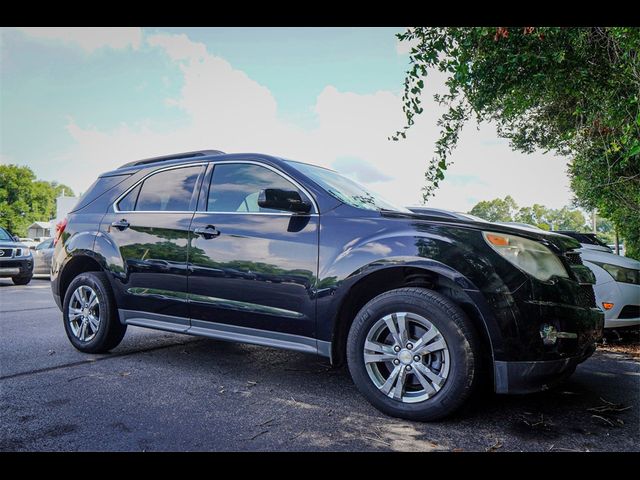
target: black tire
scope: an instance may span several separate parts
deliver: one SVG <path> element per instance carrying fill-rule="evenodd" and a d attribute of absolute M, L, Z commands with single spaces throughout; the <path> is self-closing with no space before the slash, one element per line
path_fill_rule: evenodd
<path fill-rule="evenodd" d="M 29 276 L 18 276 L 12 277 L 12 280 L 15 285 L 25 285 L 29 284 L 32 279 L 32 275 L 27 275 Z"/>
<path fill-rule="evenodd" d="M 106 276 L 103 272 L 87 272 L 79 275 L 72 280 L 66 291 L 63 304 L 63 320 L 66 333 L 70 341 L 75 348 L 86 353 L 102 353 L 107 352 L 114 348 L 120 343 L 126 332 L 127 326 L 120 322 L 114 297 Z M 95 292 L 100 303 L 100 320 L 97 332 L 93 338 L 88 341 L 83 341 L 73 334 L 69 317 L 69 306 L 74 292 L 82 285 L 90 286 Z"/>
<path fill-rule="evenodd" d="M 478 375 L 481 359 L 481 347 L 480 338 L 472 323 L 458 306 L 442 295 L 428 289 L 407 287 L 389 291 L 375 297 L 362 308 L 354 320 L 347 339 L 347 362 L 353 380 L 358 389 L 369 402 L 385 414 L 409 420 L 428 421 L 440 419 L 453 413 L 469 398 L 478 382 Z M 406 403 L 389 397 L 376 386 L 367 373 L 364 360 L 364 344 L 369 331 L 380 318 L 395 312 L 410 312 L 426 318 L 439 330 L 447 345 L 450 363 L 448 377 L 439 391 L 426 400 L 410 403 Z"/>

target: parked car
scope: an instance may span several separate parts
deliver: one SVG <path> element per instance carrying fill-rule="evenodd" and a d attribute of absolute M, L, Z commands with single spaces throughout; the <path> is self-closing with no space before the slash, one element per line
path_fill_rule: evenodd
<path fill-rule="evenodd" d="M 0 227 L 0 278 L 11 278 L 14 284 L 19 285 L 25 285 L 31 282 L 33 266 L 33 258 L 30 249 L 16 237 L 4 228 Z"/>
<path fill-rule="evenodd" d="M 596 278 L 594 288 L 597 305 L 605 312 L 605 328 L 612 329 L 640 325 L 640 262 L 633 259 L 614 254 L 610 247 L 598 239 L 595 234 L 563 231 L 565 235 L 571 236 L 581 242 L 583 263 L 592 270 Z"/>
<path fill-rule="evenodd" d="M 45 240 L 36 246 L 33 252 L 34 265 L 33 274 L 41 274 L 50 275 L 51 261 L 54 250 L 54 238 L 50 238 Z"/>
<path fill-rule="evenodd" d="M 45 240 L 51 238 L 49 237 L 37 237 L 33 238 L 27 237 L 22 237 L 18 239 L 29 248 L 33 250 L 34 249 L 42 242 Z"/>
<path fill-rule="evenodd" d="M 132 162 L 98 177 L 58 230 L 52 266 L 52 292 L 62 314 L 65 331 L 74 348 L 87 353 L 105 352 L 118 346 L 129 325 L 307 352 L 324 356 L 335 366 L 346 361 L 354 383 L 365 398 L 386 414 L 414 420 L 431 420 L 448 415 L 464 404 L 487 370 L 498 393 L 522 393 L 543 390 L 563 380 L 591 355 L 602 333 L 603 313 L 595 306 L 592 271 L 582 265 L 578 242 L 569 237 L 480 222 L 424 216 L 394 205 L 332 170 L 261 154 L 225 154 L 214 151 L 200 151 Z"/>
<path fill-rule="evenodd" d="M 617 254 L 621 256 L 625 256 L 625 248 L 624 244 L 618 244 L 618 252 L 620 253 L 616 253 L 616 247 L 615 243 L 613 244 L 607 244 L 608 248 L 611 249 L 612 252 Z"/>
<path fill-rule="evenodd" d="M 604 242 L 598 238 L 597 234 L 593 233 L 583 232 L 579 232 L 567 230 L 559 230 L 555 232 L 572 237 L 579 241 L 584 249 L 592 250 L 601 251 L 609 253 L 613 253 L 613 249 L 608 245 Z"/>

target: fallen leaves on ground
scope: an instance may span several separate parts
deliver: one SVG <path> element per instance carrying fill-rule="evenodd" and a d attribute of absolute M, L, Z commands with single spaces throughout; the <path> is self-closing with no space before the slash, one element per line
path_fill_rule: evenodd
<path fill-rule="evenodd" d="M 611 353 L 625 354 L 634 358 L 640 358 L 640 343 L 624 344 L 617 344 L 609 343 L 605 345 L 598 345 L 596 350 Z"/>
<path fill-rule="evenodd" d="M 500 440 L 496 440 L 496 442 L 492 445 L 486 448 L 485 451 L 488 452 L 495 452 L 503 446 L 503 442 Z"/>

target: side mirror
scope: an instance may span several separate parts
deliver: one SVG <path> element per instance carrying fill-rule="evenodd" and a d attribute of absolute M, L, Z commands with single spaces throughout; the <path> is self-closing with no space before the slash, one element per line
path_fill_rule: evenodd
<path fill-rule="evenodd" d="M 309 213 L 311 209 L 311 203 L 304 201 L 298 192 L 294 190 L 270 189 L 265 189 L 260 191 L 258 199 L 258 204 L 261 208 L 265 208 L 289 211 L 297 213 Z"/>

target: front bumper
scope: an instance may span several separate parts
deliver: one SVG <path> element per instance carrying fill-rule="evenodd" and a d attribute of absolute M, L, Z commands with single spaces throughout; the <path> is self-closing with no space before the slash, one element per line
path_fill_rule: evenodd
<path fill-rule="evenodd" d="M 624 315 L 625 307 L 630 306 L 637 306 L 640 302 L 640 285 L 613 281 L 596 284 L 594 287 L 598 307 L 602 308 L 602 302 L 614 303 L 614 307 L 609 310 L 604 310 L 605 320 L 605 328 L 619 328 L 640 325 L 640 316 L 633 315 L 633 316 Z"/>
<path fill-rule="evenodd" d="M 22 259 L 12 259 L 0 260 L 0 278 L 8 277 L 21 276 L 27 276 L 32 275 L 33 267 L 33 257 Z"/>
<path fill-rule="evenodd" d="M 595 350 L 595 345 L 591 345 L 582 355 L 557 360 L 512 362 L 498 361 L 494 362 L 495 392 L 502 394 L 521 394 L 532 393 L 546 390 L 563 381 L 574 372 L 577 365 L 591 356 Z"/>
<path fill-rule="evenodd" d="M 605 319 L 605 329 L 612 329 L 630 327 L 636 326 L 640 325 L 640 317 L 635 318 L 626 318 L 622 319 L 618 318 L 612 319 Z"/>

